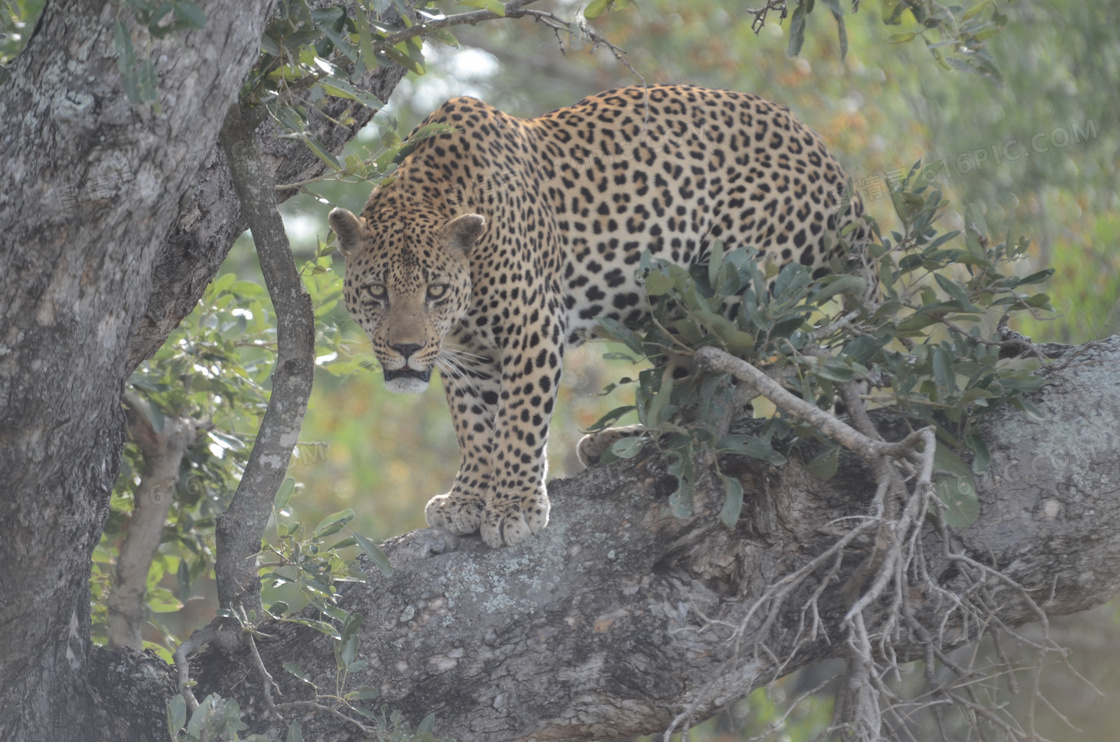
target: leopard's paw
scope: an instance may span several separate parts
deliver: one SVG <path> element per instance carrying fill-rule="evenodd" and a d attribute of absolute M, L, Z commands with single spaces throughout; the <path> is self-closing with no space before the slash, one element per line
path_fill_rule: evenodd
<path fill-rule="evenodd" d="M 611 447 L 614 443 L 625 438 L 640 435 L 646 431 L 645 426 L 638 424 L 633 425 L 609 428 L 585 435 L 579 441 L 577 445 L 577 456 L 582 464 L 587 468 L 598 464 L 602 457 Z"/>
<path fill-rule="evenodd" d="M 425 516 L 429 526 L 442 528 L 456 535 L 465 535 L 478 531 L 483 522 L 484 502 L 481 498 L 465 497 L 451 493 L 433 497 L 428 503 L 425 509 Z"/>
<path fill-rule="evenodd" d="M 550 504 L 546 491 L 542 488 L 539 492 L 519 498 L 513 498 L 506 500 L 496 500 L 486 507 L 481 526 L 481 534 L 484 541 L 492 547 L 497 548 L 522 542 L 545 527 L 549 519 Z"/>

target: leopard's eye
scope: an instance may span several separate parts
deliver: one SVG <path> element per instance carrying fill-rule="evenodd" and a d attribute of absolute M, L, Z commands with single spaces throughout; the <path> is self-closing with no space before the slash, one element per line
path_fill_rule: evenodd
<path fill-rule="evenodd" d="M 369 284 L 361 288 L 361 294 L 363 299 L 371 300 L 379 302 L 385 301 L 387 293 L 386 287 L 382 284 Z"/>
<path fill-rule="evenodd" d="M 447 284 L 437 283 L 429 286 L 427 290 L 427 298 L 432 301 L 437 301 L 445 297 L 449 288 Z"/>

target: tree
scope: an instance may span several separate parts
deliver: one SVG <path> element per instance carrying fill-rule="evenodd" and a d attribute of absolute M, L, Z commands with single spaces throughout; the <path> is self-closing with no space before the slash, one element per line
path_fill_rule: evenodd
<path fill-rule="evenodd" d="M 106 738 L 144 738 L 163 715 L 160 683 L 151 686 L 153 707 L 145 717 L 116 715 L 104 692 L 116 685 L 104 674 L 112 660 L 94 654 L 89 642 L 89 564 L 103 523 L 122 445 L 121 390 L 130 373 L 193 307 L 245 223 L 217 142 L 224 119 L 256 59 L 271 3 L 203 4 L 207 27 L 163 36 L 130 20 L 116 25 L 124 34 L 148 32 L 144 47 L 158 85 L 158 109 L 131 107 L 114 32 L 114 4 L 99 2 L 49 3 L 0 93 L 3 120 L 21 123 L 7 130 L 0 156 L 7 174 L 1 200 L 5 343 L 2 470 L 8 478 L 0 556 L 5 567 L 0 693 L 8 704 L 0 725 L 8 739 L 82 738 L 90 728 L 102 729 Z M 323 165 L 311 152 L 265 125 L 261 138 L 275 168 L 274 181 L 289 182 L 320 173 Z M 367 80 L 368 90 L 385 98 L 404 70 L 388 64 Z M 336 149 L 364 122 L 360 117 L 348 128 L 320 122 L 323 140 Z"/>
<path fill-rule="evenodd" d="M 271 12 L 268 3 L 178 3 L 169 17 L 137 2 L 131 15 L 113 4 L 79 0 L 47 5 L 31 40 L 0 88 L 0 118 L 11 123 L 0 145 L 5 180 L 0 201 L 3 339 L 0 469 L 7 477 L 0 528 L 0 700 L 0 735 L 7 739 L 166 739 L 165 709 L 177 680 L 161 661 L 126 650 L 93 649 L 89 641 L 89 568 L 120 459 L 124 418 L 120 393 L 129 374 L 191 309 L 246 221 L 224 154 L 253 142 L 230 111 L 255 63 Z M 723 490 L 709 477 L 698 480 L 694 516 L 684 521 L 662 511 L 667 479 L 655 459 L 648 457 L 585 474 L 579 484 L 557 485 L 558 518 L 544 537 L 519 552 L 485 552 L 474 543 L 428 532 L 403 537 L 385 549 L 397 572 L 378 597 L 355 588 L 340 597 L 351 613 L 366 616 L 359 646 L 371 660 L 363 680 L 415 723 L 433 709 L 440 715 L 435 731 L 467 739 L 509 739 L 548 732 L 555 738 L 619 735 L 688 723 L 799 663 L 838 652 L 821 638 L 836 635 L 846 592 L 804 590 L 764 604 L 776 627 L 797 627 L 805 607 L 821 617 L 820 629 L 790 662 L 781 661 L 803 636 L 758 634 L 744 614 L 767 589 L 829 548 L 829 523 L 870 497 L 870 474 L 852 461 L 842 486 L 809 480 L 795 460 L 778 471 L 739 464 L 736 475 L 753 484 L 750 522 L 725 531 L 712 514 L 722 508 Z M 1102 346 L 1065 368 L 1041 401 L 1052 423 L 1031 435 L 1016 412 L 993 418 L 989 445 L 999 472 L 1029 461 L 1036 476 L 1028 483 L 1008 476 L 981 486 L 982 517 L 945 556 L 927 549 L 928 570 L 954 589 L 990 590 L 996 617 L 1009 628 L 1039 617 L 1038 605 L 1055 614 L 1087 607 L 1116 592 L 1107 483 L 1114 474 L 1103 440 L 1112 441 L 1111 346 Z M 268 625 L 272 641 L 235 642 L 228 655 L 210 647 L 192 665 L 201 689 L 237 699 L 256 733 L 285 734 L 293 714 L 322 707 L 339 674 L 330 639 L 310 629 Z M 252 122 L 273 183 L 299 182 L 322 172 L 322 159 L 268 121 Z M 360 108 L 344 126 L 334 124 L 352 105 L 341 97 L 322 119 L 310 118 L 308 138 L 334 152 L 364 121 Z M 306 723 L 328 737 L 365 734 L 356 721 L 324 711 Z M 386 61 L 363 78 L 364 90 L 384 100 L 404 70 Z M 841 584 L 860 567 L 865 553 L 856 548 L 828 576 Z M 1022 585 L 1050 587 L 1043 601 L 996 579 L 995 567 Z M 943 648 L 975 638 L 974 625 L 965 621 Z M 1073 423 L 1088 411 L 1100 416 L 1100 429 Z M 311 684 L 279 669 L 294 661 Z M 886 642 L 902 662 L 916 650 Z M 858 704 L 882 690 L 870 687 L 850 696 Z M 627 507 L 602 505 L 607 493 L 617 493 Z M 1001 528 L 1014 515 L 1024 525 L 1011 534 Z M 624 543 L 602 541 L 602 533 L 628 534 Z M 773 655 L 755 652 L 757 637 L 768 641 Z M 1023 487 L 1018 500 L 1009 500 L 1007 482 Z M 264 667 L 284 694 L 274 698 Z M 280 701 L 305 704 L 265 712 Z"/>

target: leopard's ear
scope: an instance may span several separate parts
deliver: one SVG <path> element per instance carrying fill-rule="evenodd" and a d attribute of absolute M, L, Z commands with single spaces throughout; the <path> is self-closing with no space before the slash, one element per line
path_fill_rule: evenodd
<path fill-rule="evenodd" d="M 486 219 L 478 214 L 471 213 L 458 216 L 448 222 L 444 228 L 444 233 L 450 246 L 467 253 L 473 248 L 485 230 L 486 224 Z"/>
<path fill-rule="evenodd" d="M 339 249 L 345 257 L 350 258 L 359 247 L 365 228 L 362 220 L 351 212 L 342 208 L 335 208 L 329 213 L 328 220 L 332 228 L 338 237 Z"/>

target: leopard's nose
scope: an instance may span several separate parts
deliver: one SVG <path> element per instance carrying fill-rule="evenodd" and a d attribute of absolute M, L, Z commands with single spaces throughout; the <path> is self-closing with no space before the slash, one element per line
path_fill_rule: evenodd
<path fill-rule="evenodd" d="M 406 360 L 416 352 L 424 347 L 424 344 L 402 343 L 400 344 L 391 344 L 390 346 L 393 350 L 401 355 Z"/>

